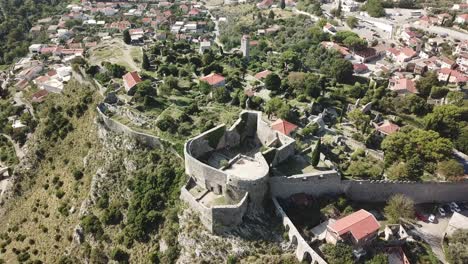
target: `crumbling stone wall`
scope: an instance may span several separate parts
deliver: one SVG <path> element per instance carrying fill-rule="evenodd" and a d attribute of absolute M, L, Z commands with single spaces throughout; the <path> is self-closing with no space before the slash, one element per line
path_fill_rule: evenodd
<path fill-rule="evenodd" d="M 114 120 L 103 113 L 104 108 L 105 106 L 101 104 L 97 108 L 98 114 L 100 118 L 108 129 L 114 132 L 126 134 L 135 139 L 142 144 L 154 148 L 159 148 L 164 149 L 164 145 L 161 139 L 155 136 L 139 132 L 133 130 L 127 126 L 122 124 L 119 122 Z"/>

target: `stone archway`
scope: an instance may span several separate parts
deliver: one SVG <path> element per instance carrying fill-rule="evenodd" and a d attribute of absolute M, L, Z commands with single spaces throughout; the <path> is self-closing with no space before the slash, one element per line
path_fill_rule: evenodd
<path fill-rule="evenodd" d="M 313 259 L 312 260 L 312 256 L 309 252 L 305 251 L 303 257 L 302 262 L 307 263 L 312 263 Z"/>
<path fill-rule="evenodd" d="M 298 245 L 298 241 L 296 236 L 292 236 L 291 241 L 291 245 L 295 247 L 299 246 Z"/>

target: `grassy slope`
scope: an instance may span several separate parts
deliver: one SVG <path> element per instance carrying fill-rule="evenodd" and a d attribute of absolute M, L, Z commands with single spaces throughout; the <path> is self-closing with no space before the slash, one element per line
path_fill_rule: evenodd
<path fill-rule="evenodd" d="M 87 196 L 91 179 L 99 165 L 97 160 L 91 157 L 87 165 L 83 166 L 83 159 L 90 153 L 97 153 L 101 147 L 96 135 L 96 128 L 93 123 L 96 114 L 94 108 L 97 97 L 83 116 L 79 118 L 74 117 L 71 119 L 74 129 L 65 139 L 54 146 L 44 138 L 39 136 L 44 127 L 44 122 L 39 125 L 35 140 L 35 145 L 45 144 L 50 145 L 50 149 L 46 152 L 46 158 L 40 161 L 38 168 L 32 172 L 32 177 L 24 179 L 22 184 L 23 188 L 22 194 L 7 205 L 7 212 L 2 218 L 3 222 L 8 224 L 0 225 L 0 234 L 7 234 L 13 241 L 7 246 L 2 245 L 6 250 L 2 257 L 7 263 L 16 262 L 17 256 L 11 249 L 15 248 L 21 250 L 28 248 L 32 259 L 39 259 L 46 263 L 55 263 L 67 250 L 71 244 L 70 240 L 74 226 L 79 223 L 78 213 L 82 200 Z M 53 95 L 48 98 L 44 110 L 53 105 L 67 106 L 76 103 L 77 99 L 88 88 L 72 82 L 66 88 L 63 96 Z M 75 207 L 75 212 L 67 217 L 61 214 L 57 208 L 66 203 L 70 208 Z M 78 181 L 73 178 L 72 171 L 78 167 L 85 167 L 83 178 Z M 63 186 L 59 187 L 60 183 L 53 184 L 53 177 L 58 177 L 59 182 L 63 182 Z M 56 194 L 58 190 L 62 190 L 65 194 L 60 200 Z M 26 237 L 22 242 L 14 239 L 20 234 Z M 32 253 L 35 249 L 39 251 L 36 256 Z M 18 227 L 18 231 L 10 230 L 14 227 Z M 43 188 L 48 184 L 48 189 Z M 34 239 L 35 244 L 29 239 Z M 49 229 L 46 233 L 45 228 Z"/>

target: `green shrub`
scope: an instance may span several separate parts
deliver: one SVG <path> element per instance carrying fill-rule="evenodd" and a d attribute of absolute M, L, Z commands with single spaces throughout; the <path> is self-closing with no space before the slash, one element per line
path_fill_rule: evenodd
<path fill-rule="evenodd" d="M 116 261 L 119 263 L 128 263 L 129 258 L 129 254 L 125 251 L 119 248 L 114 248 L 111 252 L 110 257 L 111 255 L 111 259 Z"/>

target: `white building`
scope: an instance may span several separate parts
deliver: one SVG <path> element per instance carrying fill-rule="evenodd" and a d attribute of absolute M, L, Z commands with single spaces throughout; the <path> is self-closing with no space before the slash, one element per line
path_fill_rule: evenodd
<path fill-rule="evenodd" d="M 211 47 L 211 42 L 209 41 L 204 41 L 200 42 L 200 44 L 199 53 L 202 54 L 207 50 L 209 50 Z"/>

